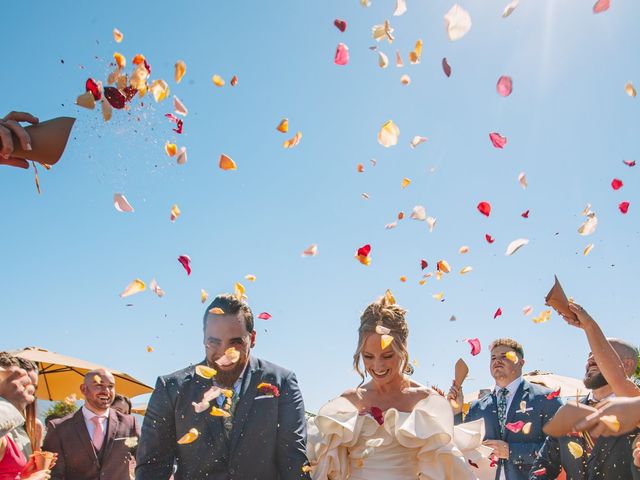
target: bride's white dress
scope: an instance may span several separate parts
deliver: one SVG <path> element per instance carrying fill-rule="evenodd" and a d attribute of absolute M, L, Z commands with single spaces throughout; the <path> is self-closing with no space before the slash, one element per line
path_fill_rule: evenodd
<path fill-rule="evenodd" d="M 440 480 L 474 480 L 478 478 L 493 478 L 496 469 L 487 470 L 490 449 L 481 445 L 484 434 L 484 424 L 482 420 L 454 427 L 451 407 L 446 399 L 434 393 L 417 403 L 410 413 L 390 409 L 383 413 L 384 419 L 382 425 L 369 414 L 360 414 L 355 406 L 346 398 L 340 397 L 330 401 L 320 409 L 317 416 L 309 420 L 307 450 L 312 469 L 312 480 L 413 480 L 417 479 Z"/>

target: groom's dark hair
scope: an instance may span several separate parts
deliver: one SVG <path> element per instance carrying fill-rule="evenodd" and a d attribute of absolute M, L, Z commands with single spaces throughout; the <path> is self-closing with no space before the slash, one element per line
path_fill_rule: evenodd
<path fill-rule="evenodd" d="M 254 331 L 254 319 L 252 311 L 248 305 L 244 301 L 240 300 L 234 295 L 225 293 L 217 295 L 209 305 L 205 311 L 203 319 L 203 328 L 206 328 L 207 321 L 210 315 L 223 314 L 218 311 L 218 313 L 210 311 L 216 308 L 220 310 L 227 315 L 235 315 L 241 313 L 243 315 L 247 332 L 250 333 Z"/>

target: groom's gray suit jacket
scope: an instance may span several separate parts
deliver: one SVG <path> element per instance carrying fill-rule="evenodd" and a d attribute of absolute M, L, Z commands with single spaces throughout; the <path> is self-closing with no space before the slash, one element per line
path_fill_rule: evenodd
<path fill-rule="evenodd" d="M 306 428 L 304 404 L 294 373 L 276 365 L 251 356 L 243 378 L 239 403 L 237 405 L 229 438 L 225 435 L 222 417 L 211 416 L 208 411 L 196 413 L 192 403 L 201 401 L 205 391 L 211 387 L 211 381 L 197 376 L 193 365 L 170 375 L 159 377 L 146 412 L 137 454 L 136 480 L 169 480 L 176 464 L 175 480 L 280 480 L 309 479 L 308 474 L 303 472 L 303 466 L 307 463 L 306 450 Z M 176 441 L 194 427 L 199 431 L 199 438 L 191 444 L 178 445 Z M 271 384 L 279 389 L 280 396 L 263 396 L 256 387 L 263 382 Z"/>

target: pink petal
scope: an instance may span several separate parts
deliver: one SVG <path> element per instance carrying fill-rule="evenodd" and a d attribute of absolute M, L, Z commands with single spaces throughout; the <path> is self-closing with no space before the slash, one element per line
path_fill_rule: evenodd
<path fill-rule="evenodd" d="M 636 165 L 636 161 L 632 160 L 623 160 L 623 163 L 628 166 L 631 167 L 632 167 Z"/>
<path fill-rule="evenodd" d="M 347 46 L 343 43 L 339 43 L 336 49 L 336 51 L 334 60 L 334 64 L 343 66 L 348 64 L 349 60 L 349 50 Z"/>
<path fill-rule="evenodd" d="M 447 60 L 446 57 L 442 59 L 442 67 L 444 72 L 447 77 L 450 77 L 452 73 L 452 69 Z"/>
<path fill-rule="evenodd" d="M 619 209 L 621 213 L 626 214 L 628 211 L 630 204 L 628 201 L 622 201 L 618 206 Z"/>
<path fill-rule="evenodd" d="M 272 317 L 269 313 L 265 312 L 263 312 L 258 315 L 258 318 L 264 320 L 268 320 Z"/>
<path fill-rule="evenodd" d="M 497 148 L 502 149 L 507 143 L 507 138 L 502 136 L 498 133 L 497 132 L 493 132 L 489 134 L 490 139 L 494 147 Z"/>
<path fill-rule="evenodd" d="M 467 342 L 470 344 L 471 348 L 471 355 L 475 356 L 479 354 L 481 350 L 481 346 L 480 342 L 478 338 L 473 338 L 475 339 L 467 339 Z"/>
<path fill-rule="evenodd" d="M 505 424 L 505 428 L 509 430 L 514 433 L 517 433 L 521 431 L 525 424 L 525 422 L 521 420 L 519 421 Z"/>
<path fill-rule="evenodd" d="M 507 76 L 501 76 L 498 81 L 496 87 L 497 93 L 502 96 L 505 97 L 509 96 L 512 92 L 512 81 L 511 77 Z"/>
<path fill-rule="evenodd" d="M 498 308 L 494 314 L 494 317 L 492 318 L 496 319 L 497 317 L 502 315 L 502 311 L 501 308 Z"/>
<path fill-rule="evenodd" d="M 191 271 L 191 267 L 190 266 L 191 260 L 189 256 L 185 255 L 178 256 L 178 260 L 182 266 L 183 266 L 187 273 L 187 275 L 190 275 Z"/>
<path fill-rule="evenodd" d="M 485 201 L 481 202 L 477 205 L 477 208 L 479 212 L 487 217 L 489 217 L 489 216 L 491 212 L 491 206 L 489 202 L 483 202 Z"/>
<path fill-rule="evenodd" d="M 623 182 L 620 179 L 614 178 L 611 183 L 612 188 L 615 190 L 619 190 L 623 186 Z"/>
<path fill-rule="evenodd" d="M 125 212 L 129 213 L 134 212 L 133 208 L 127 200 L 125 196 L 119 193 L 114 193 L 114 206 L 117 211 L 121 212 Z"/>
<path fill-rule="evenodd" d="M 609 9 L 610 5 L 610 0 L 599 0 L 594 4 L 593 9 L 593 13 L 596 14 L 603 12 Z"/>

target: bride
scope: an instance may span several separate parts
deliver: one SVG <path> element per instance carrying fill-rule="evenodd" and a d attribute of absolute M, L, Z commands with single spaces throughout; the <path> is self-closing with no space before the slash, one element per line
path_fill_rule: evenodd
<path fill-rule="evenodd" d="M 436 392 L 408 378 L 413 370 L 408 360 L 407 344 L 408 330 L 404 309 L 397 305 L 389 291 L 385 296 L 367 307 L 361 317 L 358 346 L 354 356 L 354 367 L 363 380 L 356 389 L 346 391 L 339 397 L 330 401 L 320 409 L 317 416 L 309 421 L 308 434 L 308 452 L 313 480 L 402 480 L 419 479 L 442 480 L 468 480 L 478 478 L 472 470 L 491 450 L 485 451 L 480 445 L 484 432 L 482 421 L 474 425 L 467 424 L 455 433 L 456 441 L 472 452 L 468 462 L 454 442 L 453 414 L 449 402 Z M 372 379 L 365 383 L 368 374 Z"/>

